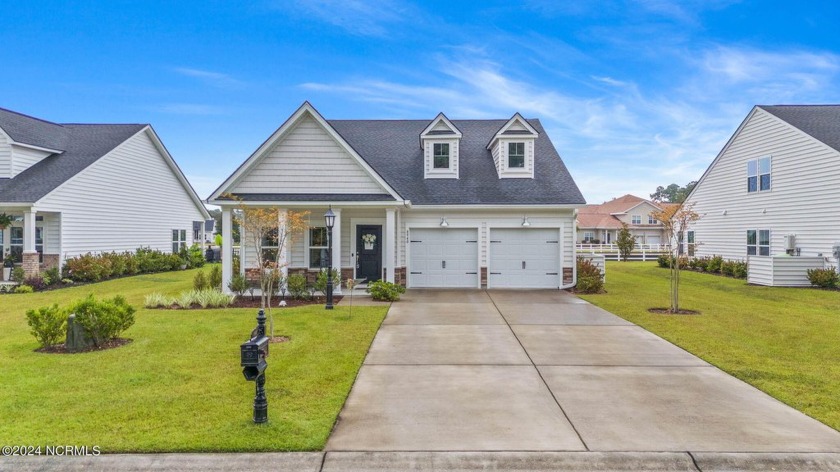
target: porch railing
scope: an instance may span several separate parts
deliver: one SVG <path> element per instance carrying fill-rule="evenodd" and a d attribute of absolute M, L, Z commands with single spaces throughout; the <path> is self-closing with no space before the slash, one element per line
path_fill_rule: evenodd
<path fill-rule="evenodd" d="M 627 260 L 643 261 L 654 260 L 661 255 L 669 253 L 670 249 L 669 245 L 665 244 L 637 244 L 629 256 Z M 575 245 L 578 253 L 584 253 L 602 255 L 608 260 L 620 260 L 620 252 L 616 244 L 586 244 L 580 243 Z"/>

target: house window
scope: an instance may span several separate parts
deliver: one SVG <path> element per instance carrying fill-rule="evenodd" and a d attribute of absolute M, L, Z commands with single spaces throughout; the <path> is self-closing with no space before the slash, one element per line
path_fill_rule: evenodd
<path fill-rule="evenodd" d="M 436 169 L 448 169 L 450 165 L 449 144 L 447 143 L 433 143 L 433 167 Z"/>
<path fill-rule="evenodd" d="M 658 224 L 658 222 L 652 215 L 648 215 L 648 224 L 650 225 L 654 225 Z"/>
<path fill-rule="evenodd" d="M 12 260 L 17 263 L 22 263 L 23 243 L 23 227 L 10 227 L 10 251 Z"/>
<path fill-rule="evenodd" d="M 747 230 L 747 255 L 751 255 L 770 256 L 770 230 Z"/>
<path fill-rule="evenodd" d="M 180 253 L 181 249 L 186 249 L 187 245 L 186 240 L 187 231 L 185 230 L 172 229 L 172 250 L 174 254 Z"/>
<path fill-rule="evenodd" d="M 641 216 L 639 215 L 632 215 L 631 219 L 631 223 L 635 225 L 640 225 L 641 223 Z"/>
<path fill-rule="evenodd" d="M 688 230 L 686 238 L 687 252 L 688 256 L 695 256 L 695 230 Z"/>
<path fill-rule="evenodd" d="M 315 227 L 309 229 L 309 268 L 318 268 L 325 267 L 327 257 L 328 243 L 328 237 L 326 227 Z"/>
<path fill-rule="evenodd" d="M 5 257 L 4 233 L 4 232 L 5 231 L 1 230 L 0 231 L 0 261 L 3 261 Z"/>
<path fill-rule="evenodd" d="M 747 161 L 747 187 L 748 193 L 767 191 L 771 189 L 771 160 L 770 156 L 760 158 Z"/>
<path fill-rule="evenodd" d="M 508 168 L 525 168 L 525 142 L 518 142 L 516 143 L 508 143 Z"/>
<path fill-rule="evenodd" d="M 583 234 L 584 238 L 584 242 L 590 242 L 595 239 L 594 232 L 584 232 Z"/>
<path fill-rule="evenodd" d="M 262 253 L 262 259 L 263 263 L 277 261 L 278 245 L 278 228 L 272 228 L 264 234 L 260 244 Z"/>

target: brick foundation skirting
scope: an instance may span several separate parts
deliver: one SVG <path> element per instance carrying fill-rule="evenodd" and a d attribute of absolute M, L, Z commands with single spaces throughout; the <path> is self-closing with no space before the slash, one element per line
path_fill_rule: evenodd
<path fill-rule="evenodd" d="M 40 273 L 39 253 L 24 253 L 22 256 L 22 263 L 21 265 L 27 278 L 35 276 Z"/>
<path fill-rule="evenodd" d="M 482 288 L 486 289 L 488 284 L 488 271 L 487 267 L 481 267 L 480 270 L 480 284 Z"/>
<path fill-rule="evenodd" d="M 395 284 L 400 285 L 404 287 L 407 285 L 406 272 L 406 267 L 400 267 L 395 269 Z"/>
<path fill-rule="evenodd" d="M 573 281 L 573 268 L 569 267 L 565 267 L 567 268 L 563 268 L 563 285 L 570 285 Z"/>
<path fill-rule="evenodd" d="M 60 255 L 56 254 L 43 254 L 43 261 L 40 265 L 41 270 L 46 270 L 59 267 Z"/>

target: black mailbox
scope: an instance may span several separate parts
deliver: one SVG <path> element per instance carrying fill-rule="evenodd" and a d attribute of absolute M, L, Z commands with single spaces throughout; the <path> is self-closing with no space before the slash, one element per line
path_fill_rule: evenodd
<path fill-rule="evenodd" d="M 268 355 L 269 338 L 265 336 L 259 336 L 251 339 L 241 345 L 241 364 L 245 378 L 250 381 L 255 381 L 265 370 L 267 366 L 266 359 Z"/>

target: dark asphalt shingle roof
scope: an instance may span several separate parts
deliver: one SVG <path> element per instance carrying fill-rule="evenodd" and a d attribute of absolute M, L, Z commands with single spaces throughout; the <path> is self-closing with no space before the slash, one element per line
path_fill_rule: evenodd
<path fill-rule="evenodd" d="M 769 106 L 759 105 L 758 107 L 770 113 L 840 152 L 840 105 L 779 105 Z"/>
<path fill-rule="evenodd" d="M 64 151 L 49 156 L 10 179 L 0 179 L 0 202 L 19 203 L 34 203 L 93 163 L 148 125 L 142 124 L 56 124 L 43 121 L 0 108 L 0 126 L 14 141 Z"/>
<path fill-rule="evenodd" d="M 462 133 L 459 151 L 459 179 L 424 179 L 423 151 L 417 144 L 419 135 L 429 125 L 429 120 L 327 120 L 330 124 L 382 178 L 404 198 L 418 205 L 448 205 L 479 204 L 500 205 L 535 204 L 584 204 L 585 200 L 539 121 L 527 120 L 540 133 L 535 143 L 535 178 L 499 179 L 491 153 L 485 146 L 508 120 L 496 120 L 450 120 Z"/>

